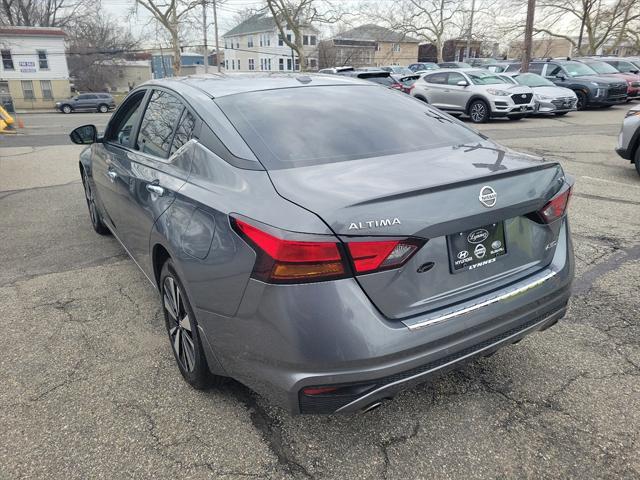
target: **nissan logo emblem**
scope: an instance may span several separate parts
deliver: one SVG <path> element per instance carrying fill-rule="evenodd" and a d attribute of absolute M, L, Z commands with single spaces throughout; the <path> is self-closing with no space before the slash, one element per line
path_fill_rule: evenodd
<path fill-rule="evenodd" d="M 489 186 L 483 186 L 480 191 L 479 197 L 479 201 L 486 207 L 490 208 L 496 205 L 497 199 L 497 194 L 493 188 Z"/>

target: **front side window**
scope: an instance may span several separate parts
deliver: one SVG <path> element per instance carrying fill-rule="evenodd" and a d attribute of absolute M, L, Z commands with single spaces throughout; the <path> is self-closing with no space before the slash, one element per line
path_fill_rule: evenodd
<path fill-rule="evenodd" d="M 565 62 L 564 67 L 567 72 L 571 77 L 582 76 L 596 75 L 596 72 L 591 68 L 585 64 L 578 62 Z"/>
<path fill-rule="evenodd" d="M 555 77 L 559 75 L 564 75 L 564 73 L 561 66 L 557 64 L 548 64 L 545 76 L 548 77 Z"/>
<path fill-rule="evenodd" d="M 23 98 L 26 100 L 33 100 L 35 99 L 33 87 L 33 82 L 30 80 L 23 80 L 21 82 L 23 93 Z"/>
<path fill-rule="evenodd" d="M 462 74 L 455 72 L 453 72 L 448 74 L 448 78 L 447 83 L 448 85 L 457 86 L 458 82 L 463 81 L 467 82 L 466 81 L 466 80 Z"/>
<path fill-rule="evenodd" d="M 45 50 L 37 50 L 39 65 L 39 69 L 42 70 L 47 70 L 49 69 L 47 53 Z"/>
<path fill-rule="evenodd" d="M 104 140 L 125 146 L 130 146 L 130 140 L 133 129 L 136 123 L 141 111 L 142 102 L 145 95 L 145 91 L 140 91 L 133 94 L 125 100 L 123 104 L 118 110 L 109 124 Z"/>
<path fill-rule="evenodd" d="M 41 80 L 40 82 L 41 92 L 42 90 L 43 99 L 45 99 L 49 100 L 53 99 L 52 88 L 51 81 L 49 80 Z"/>
<path fill-rule="evenodd" d="M 11 53 L 11 51 L 7 49 L 4 49 L 0 51 L 2 59 L 3 69 L 6 70 L 14 70 L 14 65 Z"/>
<path fill-rule="evenodd" d="M 181 101 L 173 95 L 167 92 L 160 90 L 154 90 L 147 107 L 142 120 L 138 137 L 137 147 L 141 151 L 162 158 L 168 158 L 174 130 L 182 113 L 184 107 Z"/>
<path fill-rule="evenodd" d="M 391 90 L 366 84 L 335 86 L 321 86 L 310 88 L 286 88 L 224 96 L 214 100 L 267 169 L 279 169 L 390 155 L 484 141 L 481 137 L 470 129 L 425 104 Z M 301 119 L 305 119 L 305 128 L 299 128 Z M 424 161 L 428 162 L 431 156 L 423 155 Z"/>

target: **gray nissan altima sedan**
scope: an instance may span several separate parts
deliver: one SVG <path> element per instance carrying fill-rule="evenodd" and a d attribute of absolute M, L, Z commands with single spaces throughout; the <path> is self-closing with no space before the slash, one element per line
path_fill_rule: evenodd
<path fill-rule="evenodd" d="M 115 112 L 101 137 L 91 124 L 72 131 L 73 142 L 92 145 L 81 154 L 79 165 L 93 228 L 100 234 L 113 233 L 160 294 L 171 347 L 183 378 L 196 388 L 206 388 L 230 376 L 293 413 L 353 412 L 372 409 L 396 393 L 472 357 L 490 354 L 532 332 L 548 328 L 565 315 L 573 274 L 573 252 L 566 210 L 573 182 L 558 163 L 508 150 L 442 112 L 407 95 L 371 83 L 339 76 L 267 75 L 186 77 L 147 82 L 132 91 Z"/>

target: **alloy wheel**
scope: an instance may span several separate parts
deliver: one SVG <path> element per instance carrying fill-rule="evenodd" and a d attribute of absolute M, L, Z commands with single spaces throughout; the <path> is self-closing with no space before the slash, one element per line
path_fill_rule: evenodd
<path fill-rule="evenodd" d="M 470 115 L 473 121 L 478 123 L 483 121 L 486 116 L 486 107 L 482 102 L 477 102 L 472 105 Z"/>
<path fill-rule="evenodd" d="M 169 317 L 169 334 L 172 346 L 177 360 L 184 371 L 189 372 L 193 372 L 195 367 L 196 357 L 192 326 L 187 309 L 185 307 L 184 296 L 177 282 L 171 276 L 167 276 L 163 283 L 163 305 Z"/>

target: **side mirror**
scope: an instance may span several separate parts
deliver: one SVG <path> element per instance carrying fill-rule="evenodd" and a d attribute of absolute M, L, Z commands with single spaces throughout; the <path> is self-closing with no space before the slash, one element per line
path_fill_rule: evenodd
<path fill-rule="evenodd" d="M 85 125 L 76 128 L 70 133 L 69 137 L 73 143 L 83 145 L 92 144 L 97 142 L 97 128 L 93 125 Z"/>
<path fill-rule="evenodd" d="M 461 80 L 457 82 L 457 86 L 465 87 L 469 85 L 467 81 L 465 80 Z"/>
<path fill-rule="evenodd" d="M 640 70 L 631 70 L 630 72 L 634 74 L 639 74 L 640 72 Z"/>
<path fill-rule="evenodd" d="M 79 98 L 75 97 L 74 96 L 73 101 L 78 101 L 78 99 Z"/>
<path fill-rule="evenodd" d="M 566 80 L 566 77 L 562 74 L 558 74 L 557 73 L 556 78 L 562 81 Z"/>

